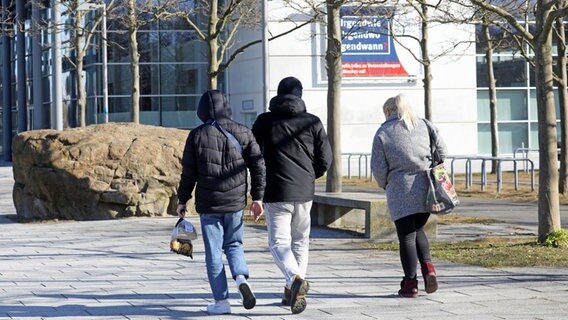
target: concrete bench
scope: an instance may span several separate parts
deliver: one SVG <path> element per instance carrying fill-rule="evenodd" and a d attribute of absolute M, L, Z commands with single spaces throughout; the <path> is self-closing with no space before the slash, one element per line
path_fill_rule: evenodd
<path fill-rule="evenodd" d="M 317 225 L 335 228 L 345 228 L 350 229 L 364 227 L 364 232 L 365 238 L 381 240 L 397 240 L 395 224 L 391 219 L 387 206 L 385 194 L 358 192 L 350 192 L 334 193 L 316 192 L 311 211 L 312 224 Z M 436 235 L 437 229 L 436 217 L 430 219 L 426 226 L 426 231 L 429 238 L 434 239 Z"/>

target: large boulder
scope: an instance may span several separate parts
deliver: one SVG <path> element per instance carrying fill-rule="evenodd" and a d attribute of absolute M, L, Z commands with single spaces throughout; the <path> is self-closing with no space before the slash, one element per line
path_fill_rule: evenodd
<path fill-rule="evenodd" d="M 138 216 L 162 216 L 175 213 L 177 198 L 176 193 L 181 171 L 181 158 L 188 131 L 177 129 L 129 123 L 109 123 L 59 131 L 53 130 L 41 130 L 22 132 L 13 139 L 13 165 L 14 181 L 13 198 L 18 217 L 25 220 L 34 219 L 60 219 L 91 220 Z"/>

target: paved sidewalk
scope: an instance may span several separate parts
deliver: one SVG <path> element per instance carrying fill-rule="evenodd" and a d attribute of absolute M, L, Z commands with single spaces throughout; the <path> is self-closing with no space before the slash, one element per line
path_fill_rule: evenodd
<path fill-rule="evenodd" d="M 258 225 L 246 226 L 245 248 L 251 274 L 250 282 L 257 295 L 257 306 L 250 311 L 242 308 L 235 284 L 230 285 L 233 315 L 223 317 L 207 315 L 204 310 L 211 297 L 206 275 L 202 242 L 197 239 L 193 260 L 169 252 L 169 234 L 177 218 L 134 218 L 119 220 L 78 222 L 69 221 L 21 224 L 12 222 L 7 216 L 15 214 L 11 198 L 12 180 L 10 172 L 0 167 L 0 319 L 198 319 L 204 317 L 215 319 L 450 319 L 568 319 L 568 272 L 563 269 L 528 268 L 516 269 L 488 269 L 437 261 L 440 289 L 434 294 L 428 295 L 422 290 L 418 299 L 406 299 L 395 296 L 402 274 L 398 254 L 367 249 L 356 244 L 364 240 L 341 232 L 318 229 L 312 231 L 309 277 L 311 285 L 306 312 L 293 316 L 287 308 L 280 306 L 283 283 L 266 245 L 266 227 Z M 441 236 L 452 237 L 454 230 L 440 228 Z M 463 228 L 473 233 L 485 231 Z"/>

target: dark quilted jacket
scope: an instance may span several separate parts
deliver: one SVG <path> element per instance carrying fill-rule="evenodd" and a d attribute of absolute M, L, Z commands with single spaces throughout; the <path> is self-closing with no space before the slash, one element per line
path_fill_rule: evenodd
<path fill-rule="evenodd" d="M 259 115 L 253 126 L 253 132 L 262 149 L 266 164 L 267 185 L 263 202 L 278 202 L 309 201 L 313 200 L 315 189 L 315 179 L 323 176 L 331 164 L 332 156 L 331 148 L 323 125 L 318 117 L 307 112 L 304 101 L 300 98 L 292 94 L 276 95 L 270 102 L 270 111 Z"/>
<path fill-rule="evenodd" d="M 262 155 L 250 129 L 230 119 L 231 111 L 225 98 L 222 93 L 216 90 L 210 90 L 203 95 L 199 103 L 197 114 L 204 124 L 192 130 L 189 134 L 186 142 L 182 160 L 183 167 L 178 192 L 179 203 L 185 203 L 191 198 L 191 194 L 195 186 L 195 204 L 197 213 L 227 213 L 240 211 L 246 207 L 247 179 L 247 167 L 250 171 L 251 185 L 250 192 L 253 200 L 262 200 L 265 186 L 265 165 Z M 222 132 L 213 125 L 206 122 L 214 120 L 236 138 L 242 147 L 242 156 L 234 146 Z"/>

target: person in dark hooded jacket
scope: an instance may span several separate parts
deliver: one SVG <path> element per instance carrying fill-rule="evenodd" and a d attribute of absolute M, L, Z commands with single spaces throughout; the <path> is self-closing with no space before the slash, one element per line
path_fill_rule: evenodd
<path fill-rule="evenodd" d="M 262 150 L 266 165 L 267 183 L 263 200 L 266 219 L 268 227 L 269 248 L 277 265 L 284 275 L 286 281 L 284 292 L 283 305 L 291 306 L 292 313 L 300 313 L 306 309 L 305 295 L 309 289 L 309 283 L 305 280 L 308 263 L 310 224 L 311 226 L 310 213 L 315 190 L 315 180 L 324 175 L 331 163 L 331 148 L 322 123 L 318 117 L 307 112 L 305 104 L 301 98 L 303 89 L 301 82 L 296 77 L 286 77 L 279 84 L 276 96 L 270 100 L 269 112 L 259 115 L 252 128 L 253 133 Z"/>
<path fill-rule="evenodd" d="M 243 242 L 243 210 L 246 205 L 247 181 L 247 167 L 250 171 L 251 183 L 250 193 L 252 198 L 251 213 L 257 220 L 263 213 L 262 201 L 265 185 L 265 164 L 259 147 L 250 129 L 231 120 L 231 110 L 225 97 L 219 90 L 209 90 L 202 95 L 198 106 L 197 115 L 204 123 L 190 132 L 186 141 L 182 162 L 182 170 L 178 193 L 179 203 L 176 210 L 179 217 L 185 216 L 187 202 L 192 196 L 192 192 L 195 187 L 195 207 L 199 214 L 205 250 L 205 256 L 208 278 L 216 302 L 207 306 L 207 311 L 211 314 L 222 314 L 231 313 L 227 280 L 222 255 L 224 251 L 233 278 L 236 282 L 245 308 L 250 309 L 256 305 L 256 299 L 247 281 L 250 273 L 244 257 Z"/>

